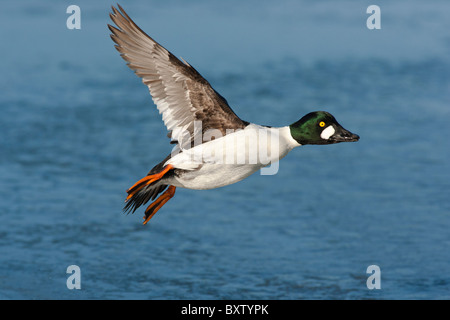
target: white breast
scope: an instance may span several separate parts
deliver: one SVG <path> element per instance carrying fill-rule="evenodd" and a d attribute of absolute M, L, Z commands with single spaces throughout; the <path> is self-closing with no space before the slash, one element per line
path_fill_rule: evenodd
<path fill-rule="evenodd" d="M 188 170 L 180 176 L 170 181 L 173 185 L 193 189 L 210 189 L 225 186 L 242 180 L 263 167 L 278 161 L 299 144 L 291 137 L 289 127 L 277 128 L 270 128 L 251 124 L 244 129 L 226 135 L 199 145 L 172 156 L 166 163 L 172 165 L 176 168 Z"/>

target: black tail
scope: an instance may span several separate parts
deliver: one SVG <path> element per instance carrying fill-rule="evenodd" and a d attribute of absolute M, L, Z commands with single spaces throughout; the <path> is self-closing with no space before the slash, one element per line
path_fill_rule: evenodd
<path fill-rule="evenodd" d="M 164 178 L 146 185 L 145 182 L 134 186 L 127 191 L 129 194 L 132 193 L 134 194 L 126 200 L 126 204 L 123 210 L 126 213 L 133 213 L 141 206 L 146 204 L 150 200 L 155 200 L 157 196 L 165 190 L 169 186 L 164 183 Z M 165 158 L 165 159 L 150 170 L 147 176 L 153 175 L 162 171 L 166 162 L 170 159 L 171 155 Z M 174 173 L 170 171 L 164 175 L 164 177 L 169 176 Z"/>
<path fill-rule="evenodd" d="M 159 181 L 157 181 L 149 185 L 143 187 L 135 193 L 132 197 L 128 199 L 125 206 L 123 210 L 126 213 L 133 213 L 141 206 L 146 204 L 150 199 L 151 201 L 155 200 L 157 196 L 165 190 L 169 186 Z"/>

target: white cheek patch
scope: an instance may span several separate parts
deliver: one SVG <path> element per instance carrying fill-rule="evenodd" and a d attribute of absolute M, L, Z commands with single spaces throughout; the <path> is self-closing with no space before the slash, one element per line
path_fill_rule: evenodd
<path fill-rule="evenodd" d="M 334 127 L 331 125 L 329 126 L 323 130 L 320 136 L 323 139 L 328 140 L 335 132 L 335 131 Z"/>

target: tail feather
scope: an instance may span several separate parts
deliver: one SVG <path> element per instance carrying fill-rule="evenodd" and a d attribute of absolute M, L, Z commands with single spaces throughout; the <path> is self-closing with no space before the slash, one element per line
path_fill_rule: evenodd
<path fill-rule="evenodd" d="M 126 204 L 123 209 L 125 213 L 134 213 L 140 206 L 145 205 L 148 201 L 153 200 L 169 186 L 164 184 L 159 181 L 154 182 L 149 185 L 140 186 L 142 187 L 138 190 L 133 190 L 134 194 L 127 200 Z"/>
<path fill-rule="evenodd" d="M 123 209 L 124 213 L 134 213 L 140 206 L 144 205 L 151 200 L 153 203 L 146 209 L 146 218 L 145 223 L 159 210 L 162 205 L 168 201 L 174 194 L 175 187 L 168 185 L 168 178 L 174 174 L 172 164 L 164 165 L 170 157 L 170 155 L 160 163 L 150 170 L 146 177 L 142 178 L 127 190 L 128 195 L 125 201 L 126 203 Z M 166 190 L 168 187 L 169 190 L 162 194 L 160 198 L 156 199 L 158 195 Z"/>

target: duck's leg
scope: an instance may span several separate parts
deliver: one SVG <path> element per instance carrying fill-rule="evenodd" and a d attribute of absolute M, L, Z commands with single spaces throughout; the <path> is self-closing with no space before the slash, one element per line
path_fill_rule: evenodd
<path fill-rule="evenodd" d="M 175 186 L 170 185 L 167 190 L 152 203 L 148 206 L 145 212 L 144 220 L 143 224 L 145 225 L 161 207 L 174 196 L 176 188 Z"/>
<path fill-rule="evenodd" d="M 173 169 L 173 165 L 169 164 L 163 168 L 163 170 L 155 174 L 149 175 L 141 179 L 126 191 L 128 195 L 125 201 L 126 202 L 131 198 L 140 190 L 144 187 L 156 181 L 161 179 L 167 172 Z"/>

